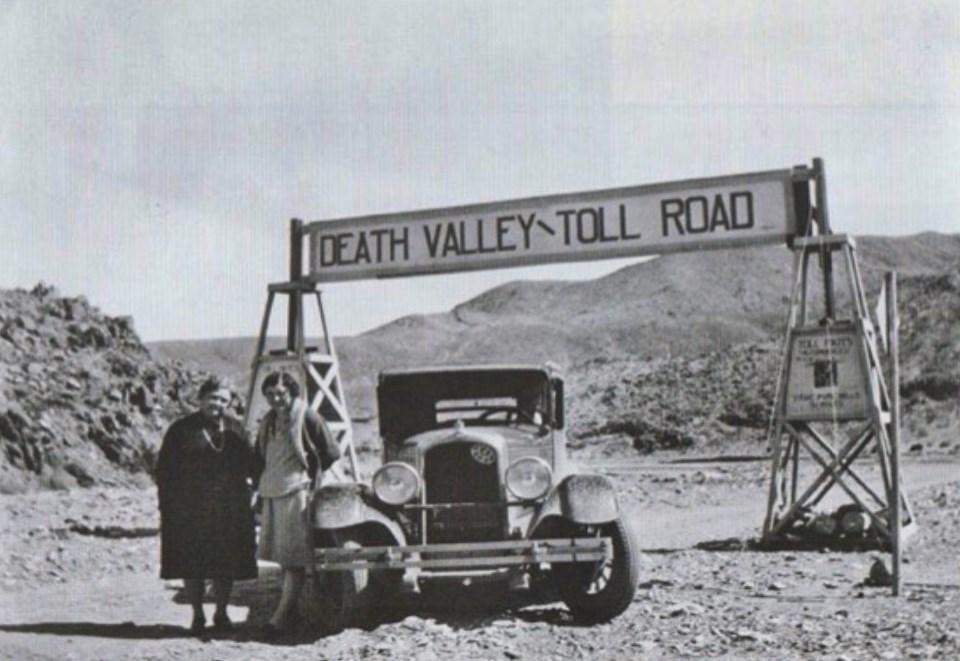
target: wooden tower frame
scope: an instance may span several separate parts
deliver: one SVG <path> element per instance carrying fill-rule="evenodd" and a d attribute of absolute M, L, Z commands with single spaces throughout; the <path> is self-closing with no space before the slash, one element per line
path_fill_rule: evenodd
<path fill-rule="evenodd" d="M 893 548 L 899 545 L 900 510 L 904 513 L 902 530 L 907 534 L 915 528 L 913 515 L 901 485 L 897 448 L 890 441 L 896 438 L 896 419 L 885 384 L 873 324 L 869 315 L 853 239 L 844 235 L 832 235 L 825 222 L 819 223 L 822 235 L 795 239 L 792 246 L 795 254 L 794 279 L 784 350 L 769 441 L 773 452 L 767 511 L 763 528 L 763 543 L 775 544 L 786 538 L 835 486 L 843 490 L 856 508 L 869 517 L 869 525 L 880 544 Z M 837 317 L 833 265 L 837 255 L 843 260 L 847 277 L 850 317 Z M 818 257 L 823 284 L 823 315 L 811 324 L 810 260 L 814 256 Z M 869 455 L 874 449 L 883 487 L 870 485 L 855 462 Z M 800 458 L 813 459 L 820 473 L 801 491 Z M 833 423 L 833 442 L 814 426 L 817 422 Z M 840 423 L 854 430 L 845 441 L 836 438 Z"/>
<path fill-rule="evenodd" d="M 291 222 L 290 250 L 291 254 L 290 281 L 270 284 L 255 355 L 252 364 L 252 375 L 248 391 L 245 425 L 250 432 L 254 430 L 264 409 L 259 390 L 261 384 L 266 375 L 274 371 L 288 371 L 299 381 L 309 406 L 323 417 L 339 445 L 343 456 L 349 463 L 349 470 L 354 481 L 360 481 L 351 422 L 340 378 L 339 365 L 332 337 L 328 329 L 321 293 L 314 283 L 302 279 L 303 222 L 295 218 Z M 287 297 L 287 331 L 285 349 L 268 350 L 268 332 L 276 296 Z M 307 346 L 304 313 L 307 303 L 312 297 L 315 301 L 320 315 L 322 335 L 319 346 Z M 340 479 L 344 478 L 339 461 L 333 469 Z"/>

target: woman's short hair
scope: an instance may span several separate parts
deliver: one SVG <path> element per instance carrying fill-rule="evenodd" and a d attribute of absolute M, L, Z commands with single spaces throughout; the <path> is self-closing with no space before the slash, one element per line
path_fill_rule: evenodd
<path fill-rule="evenodd" d="M 230 394 L 232 398 L 236 395 L 231 381 L 223 377 L 217 376 L 210 376 L 202 383 L 199 389 L 199 397 L 201 400 L 205 398 L 210 394 L 219 390 L 227 390 Z"/>
<path fill-rule="evenodd" d="M 266 376 L 261 386 L 261 392 L 265 395 L 268 389 L 281 385 L 291 394 L 291 397 L 296 398 L 300 396 L 301 390 L 299 383 L 289 372 L 283 371 L 273 372 Z"/>

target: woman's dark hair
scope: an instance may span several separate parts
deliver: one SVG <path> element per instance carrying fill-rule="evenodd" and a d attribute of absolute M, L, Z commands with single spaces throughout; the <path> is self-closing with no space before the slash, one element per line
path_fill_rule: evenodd
<path fill-rule="evenodd" d="M 277 371 L 269 374 L 262 383 L 261 388 L 261 392 L 265 395 L 268 389 L 275 387 L 280 384 L 290 393 L 292 398 L 296 398 L 300 396 L 301 389 L 299 383 L 290 373 L 283 371 Z"/>
<path fill-rule="evenodd" d="M 216 376 L 209 376 L 202 384 L 199 389 L 199 397 L 201 400 L 211 393 L 215 392 L 222 389 L 230 392 L 232 399 L 235 394 L 232 383 L 227 378 Z"/>

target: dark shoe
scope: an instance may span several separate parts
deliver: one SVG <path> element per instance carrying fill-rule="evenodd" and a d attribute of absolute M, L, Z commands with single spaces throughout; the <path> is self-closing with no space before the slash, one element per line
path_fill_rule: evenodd
<path fill-rule="evenodd" d="M 273 624 L 268 622 L 261 627 L 259 638 L 264 641 L 270 641 L 277 640 L 283 633 L 282 629 Z"/>
<path fill-rule="evenodd" d="M 196 636 L 200 636 L 204 634 L 206 623 L 205 618 L 201 615 L 193 618 L 190 628 L 191 635 Z"/>
<path fill-rule="evenodd" d="M 214 615 L 213 625 L 214 630 L 220 633 L 232 632 L 234 630 L 234 626 L 229 616 L 225 613 L 218 613 Z"/>

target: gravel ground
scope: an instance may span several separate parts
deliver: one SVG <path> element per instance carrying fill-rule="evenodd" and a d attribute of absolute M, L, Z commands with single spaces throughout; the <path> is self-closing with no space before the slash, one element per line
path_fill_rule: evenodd
<path fill-rule="evenodd" d="M 377 628 L 321 637 L 313 618 L 314 589 L 305 591 L 300 632 L 271 645 L 253 638 L 279 594 L 277 568 L 264 565 L 259 579 L 238 584 L 230 608 L 239 630 L 226 638 L 197 640 L 184 636 L 189 616 L 177 583 L 157 579 L 159 549 L 155 493 L 151 490 L 81 490 L 0 497 L 0 586 L 0 657 L 15 659 L 109 658 L 298 659 L 453 659 L 635 659 L 714 658 L 731 659 L 960 659 L 960 563 L 960 465 L 956 458 L 906 462 L 904 480 L 920 526 L 905 554 L 903 595 L 893 599 L 888 588 L 865 587 L 864 581 L 877 558 L 889 565 L 889 556 L 877 552 L 785 551 L 746 551 L 737 543 L 706 545 L 730 550 L 703 550 L 704 543 L 755 537 L 762 522 L 766 499 L 767 462 L 676 464 L 592 457 L 589 465 L 615 479 L 626 509 L 642 535 L 641 586 L 630 609 L 611 623 L 589 627 L 577 626 L 549 588 L 510 594 L 484 587 L 445 589 L 401 600 Z"/>

